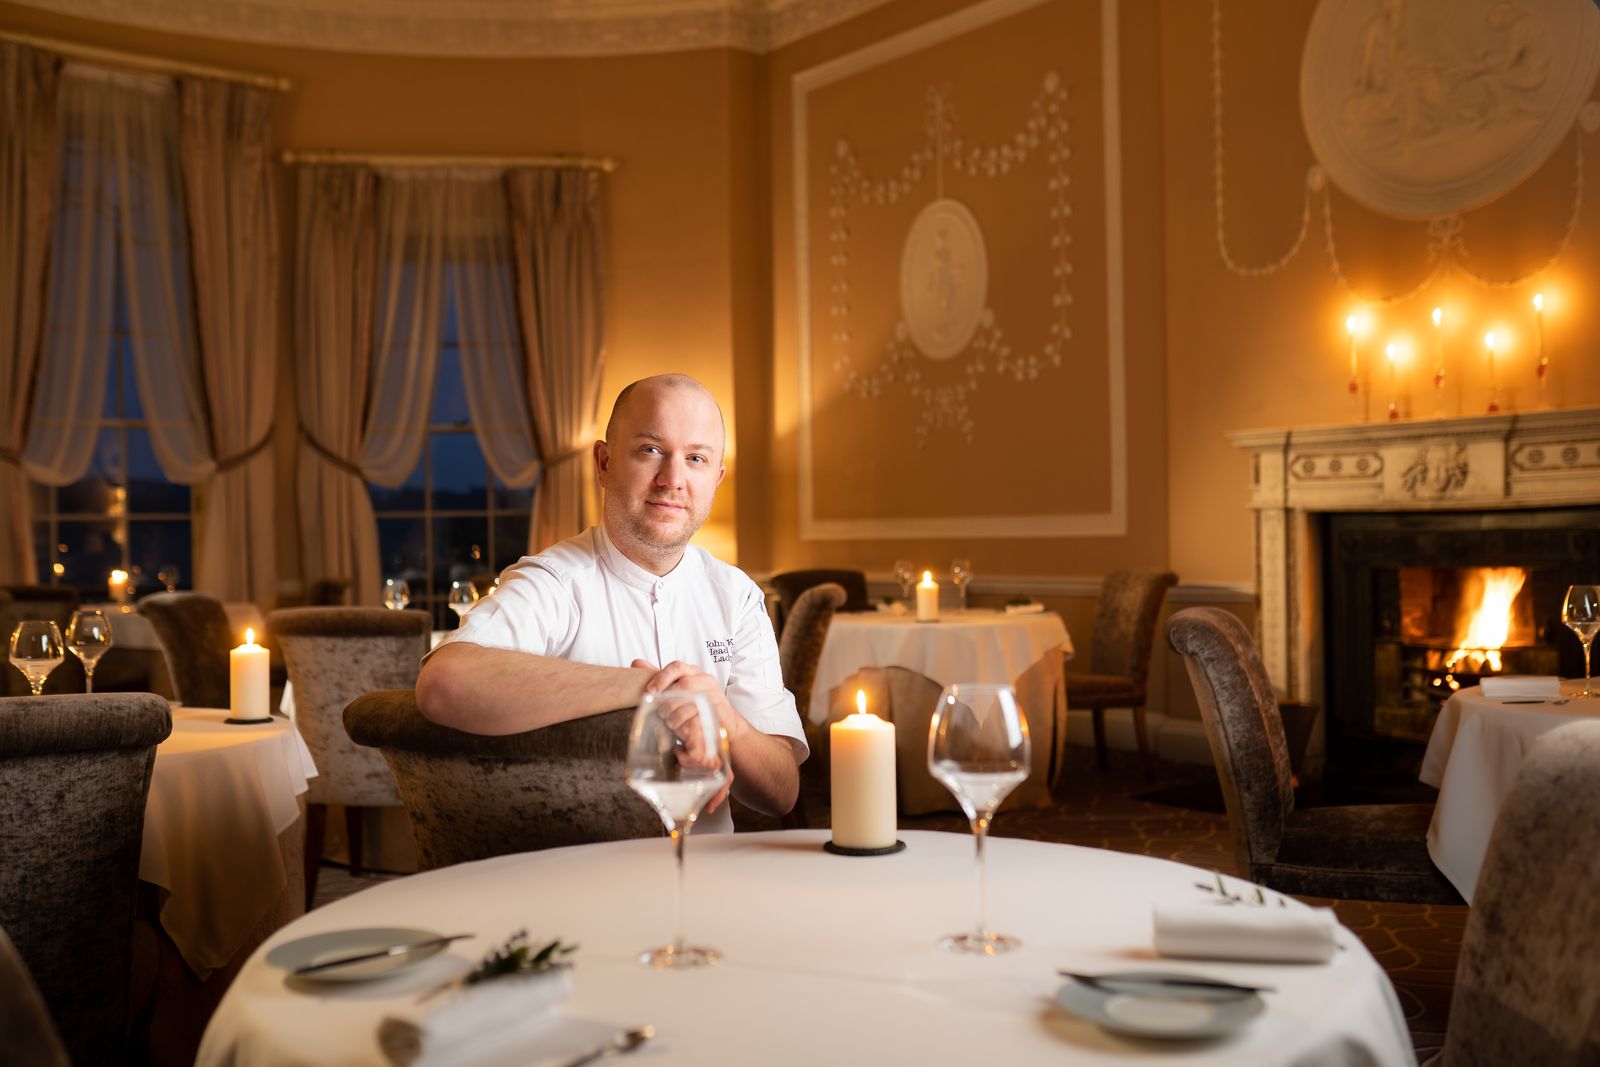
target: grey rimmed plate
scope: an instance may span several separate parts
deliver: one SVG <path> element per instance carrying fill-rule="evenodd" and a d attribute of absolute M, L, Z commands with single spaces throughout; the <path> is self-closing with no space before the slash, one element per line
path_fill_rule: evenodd
<path fill-rule="evenodd" d="M 1266 1004 L 1258 994 L 1189 987 L 1163 986 L 1160 980 L 1193 978 L 1188 974 L 1140 971 L 1102 975 L 1097 986 L 1070 979 L 1057 993 L 1057 1001 L 1065 1010 L 1115 1033 L 1146 1038 L 1179 1040 L 1221 1037 L 1241 1029 L 1262 1012 Z"/>
<path fill-rule="evenodd" d="M 267 962 L 283 968 L 298 980 L 322 982 L 361 982 L 389 976 L 411 968 L 446 950 L 449 946 L 436 940 L 441 936 L 433 931 L 411 928 L 361 928 L 332 931 L 300 938 L 277 946 L 268 953 Z M 418 944 L 430 941 L 436 942 L 405 953 L 330 967 L 303 975 L 294 974 L 297 969 L 344 957 L 379 951 L 398 945 Z"/>

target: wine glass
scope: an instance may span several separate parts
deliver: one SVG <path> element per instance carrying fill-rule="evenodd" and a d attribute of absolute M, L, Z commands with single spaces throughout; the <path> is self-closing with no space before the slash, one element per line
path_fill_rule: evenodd
<path fill-rule="evenodd" d="M 685 944 L 682 932 L 684 849 L 687 836 L 707 803 L 729 782 L 728 739 L 708 700 L 701 694 L 677 691 L 645 694 L 636 711 L 630 732 L 626 774 L 628 785 L 655 808 L 673 840 L 676 862 L 674 941 L 670 945 L 645 951 L 639 961 L 656 969 L 693 968 L 718 962 L 722 955 L 715 949 Z"/>
<path fill-rule="evenodd" d="M 93 693 L 93 675 L 99 660 L 112 645 L 112 633 L 109 621 L 99 609 L 81 609 L 74 613 L 68 627 L 66 639 L 67 648 L 82 662 L 86 677 L 86 693 Z"/>
<path fill-rule="evenodd" d="M 40 695 L 48 675 L 64 661 L 65 654 L 60 633 L 55 623 L 48 620 L 24 620 L 18 624 L 10 639 L 9 660 L 27 679 L 33 696 Z"/>
<path fill-rule="evenodd" d="M 408 583 L 403 579 L 390 578 L 385 580 L 383 602 L 386 607 L 392 610 L 403 610 L 409 605 L 411 598 L 411 593 Z"/>
<path fill-rule="evenodd" d="M 983 847 L 993 814 L 1005 797 L 1029 775 L 1031 747 L 1028 725 L 1009 684 L 957 683 L 943 689 L 930 726 L 928 756 L 931 774 L 954 795 L 971 823 L 975 837 L 979 884 L 978 924 L 973 931 L 945 937 L 941 944 L 955 952 L 993 956 L 1019 948 L 1018 939 L 990 931 L 987 925 L 987 881 Z"/>
<path fill-rule="evenodd" d="M 967 608 L 967 587 L 973 577 L 971 561 L 962 557 L 952 560 L 951 569 L 952 581 L 958 587 L 959 597 L 959 610 L 964 612 Z"/>
<path fill-rule="evenodd" d="M 1583 645 L 1585 664 L 1584 690 L 1581 695 L 1587 697 L 1594 695 L 1591 683 L 1591 649 L 1595 636 L 1600 630 L 1600 586 L 1590 585 L 1574 585 L 1569 587 L 1562 607 L 1562 622 L 1576 633 Z"/>
<path fill-rule="evenodd" d="M 159 566 L 157 573 L 157 578 L 163 585 L 168 592 L 175 592 L 180 579 L 180 570 L 175 564 L 164 563 Z"/>
<path fill-rule="evenodd" d="M 459 618 L 463 618 L 479 598 L 476 588 L 471 581 L 452 581 L 447 600 L 448 607 L 457 614 Z"/>
<path fill-rule="evenodd" d="M 913 561 L 908 559 L 899 559 L 894 562 L 894 575 L 901 588 L 902 599 L 907 601 L 911 599 L 912 590 L 916 577 Z"/>

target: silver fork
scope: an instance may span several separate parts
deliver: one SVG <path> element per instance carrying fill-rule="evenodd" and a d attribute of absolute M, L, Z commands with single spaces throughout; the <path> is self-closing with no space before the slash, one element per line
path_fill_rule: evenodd
<path fill-rule="evenodd" d="M 559 1067 L 580 1067 L 609 1055 L 630 1052 L 651 1039 L 655 1032 L 652 1025 L 647 1024 L 633 1029 L 618 1031 L 610 1041 L 563 1063 Z"/>

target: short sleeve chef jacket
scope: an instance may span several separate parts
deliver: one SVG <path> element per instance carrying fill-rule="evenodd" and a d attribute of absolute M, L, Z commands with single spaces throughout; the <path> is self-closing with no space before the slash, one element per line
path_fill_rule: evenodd
<path fill-rule="evenodd" d="M 500 577 L 497 593 L 479 601 L 440 645 L 458 641 L 606 666 L 626 667 L 639 658 L 659 667 L 677 659 L 698 666 L 718 681 L 733 707 L 758 731 L 787 738 L 799 762 L 809 753 L 792 695 L 783 686 L 777 647 L 762 591 L 746 574 L 691 545 L 677 566 L 666 576 L 657 576 L 626 558 L 598 526 L 512 565 Z M 727 803 L 696 824 L 699 832 L 733 829 Z"/>

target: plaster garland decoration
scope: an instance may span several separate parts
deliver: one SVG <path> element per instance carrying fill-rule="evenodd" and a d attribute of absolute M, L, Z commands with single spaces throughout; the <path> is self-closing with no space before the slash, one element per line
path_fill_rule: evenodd
<path fill-rule="evenodd" d="M 1457 163 L 1442 194 L 1426 200 L 1427 170 L 1416 180 L 1403 212 L 1378 197 L 1368 197 L 1365 205 L 1390 214 L 1426 218 L 1428 273 L 1405 291 L 1380 296 L 1358 292 L 1347 276 L 1336 239 L 1329 169 L 1332 160 L 1342 189 L 1362 202 L 1351 176 L 1365 157 L 1347 158 L 1320 144 L 1309 117 L 1306 130 L 1319 159 L 1306 170 L 1299 227 L 1284 253 L 1262 264 L 1244 264 L 1234 257 L 1226 236 L 1222 0 L 1211 0 L 1213 181 L 1217 247 L 1226 269 L 1243 278 L 1278 273 L 1296 256 L 1310 233 L 1314 197 L 1321 197 L 1322 235 L 1331 270 L 1340 286 L 1367 304 L 1380 306 L 1409 299 L 1430 286 L 1448 265 L 1488 288 L 1516 288 L 1552 267 L 1570 247 L 1582 213 L 1585 158 L 1581 136 L 1575 135 L 1573 194 L 1563 235 L 1547 259 L 1515 277 L 1491 278 L 1470 269 L 1464 211 L 1493 199 L 1537 170 L 1575 123 L 1587 135 L 1600 130 L 1600 103 L 1583 101 L 1600 67 L 1600 15 L 1578 9 L 1574 42 L 1564 51 L 1561 85 L 1550 87 L 1552 62 L 1539 48 L 1541 20 L 1566 10 L 1543 0 L 1472 0 L 1477 22 L 1451 7 L 1450 14 L 1463 27 L 1457 49 L 1475 49 L 1475 78 L 1460 64 L 1446 69 L 1433 50 L 1414 57 L 1390 34 L 1392 20 L 1404 21 L 1405 0 L 1322 0 L 1309 33 L 1301 79 L 1335 87 L 1344 83 L 1322 68 L 1337 60 L 1350 60 L 1347 25 L 1328 43 L 1317 27 L 1337 15 L 1348 25 L 1352 12 L 1369 14 L 1357 59 L 1372 54 L 1364 69 L 1340 100 L 1340 113 L 1367 143 L 1365 150 L 1401 174 L 1409 143 L 1391 143 L 1425 129 L 1429 137 L 1417 140 L 1418 158 L 1437 156 L 1435 141 L 1453 139 L 1474 145 L 1454 152 Z M 1424 98 L 1445 78 L 1476 86 L 1480 92 L 1454 110 Z M 1497 144 L 1512 157 L 1488 184 L 1471 182 L 1472 165 Z M 1407 125 L 1407 101 L 1437 104 L 1430 116 L 1415 118 L 1416 130 Z M 1554 117 L 1533 113 L 1537 102 L 1559 88 Z M 1493 128 L 1478 144 L 1477 123 Z M 1510 47 L 1512 39 L 1525 40 L 1521 51 Z M 1519 132 L 1523 141 L 1505 146 Z M 1430 201 L 1437 210 L 1418 211 Z M 1521 39 L 1509 31 L 1520 26 Z"/>
<path fill-rule="evenodd" d="M 1070 338 L 1071 216 L 1067 101 L 1068 91 L 1057 71 L 1047 71 L 1022 123 L 1012 135 L 992 144 L 969 143 L 958 129 L 948 83 L 927 89 L 926 139 L 890 177 L 865 173 L 849 140 L 840 139 L 830 166 L 829 238 L 831 346 L 847 392 L 865 400 L 875 399 L 891 388 L 902 388 L 921 404 L 917 439 L 922 446 L 936 428 L 953 430 L 974 442 L 977 428 L 968 402 L 990 372 L 1019 384 L 1037 380 L 1042 372 L 1061 368 Z M 988 264 L 981 224 L 966 205 L 944 194 L 944 166 L 967 178 L 1006 179 L 1042 150 L 1045 160 L 1053 286 L 1048 338 L 1038 352 L 1015 352 L 988 302 Z M 911 224 L 903 245 L 900 275 L 901 316 L 876 363 L 858 368 L 851 319 L 851 212 L 892 206 L 907 198 L 931 176 L 934 196 Z M 965 353 L 964 380 L 947 386 L 927 383 L 918 357 L 945 363 Z"/>

